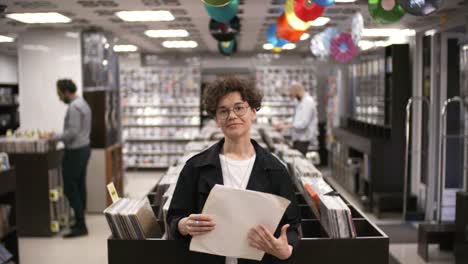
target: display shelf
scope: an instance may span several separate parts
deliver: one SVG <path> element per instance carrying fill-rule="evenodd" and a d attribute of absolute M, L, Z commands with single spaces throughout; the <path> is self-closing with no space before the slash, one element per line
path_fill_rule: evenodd
<path fill-rule="evenodd" d="M 156 104 L 147 103 L 143 104 L 123 104 L 123 107 L 143 107 L 162 108 L 189 108 L 200 107 L 200 105 L 198 104 L 176 104 L 166 105 Z"/>
<path fill-rule="evenodd" d="M 18 100 L 19 86 L 16 84 L 0 84 L 0 135 L 4 135 L 9 129 L 14 130 L 18 128 L 20 120 L 19 117 L 19 107 Z"/>
<path fill-rule="evenodd" d="M 46 153 L 40 153 L 10 154 L 10 163 L 16 168 L 16 176 L 17 222 L 17 227 L 19 235 L 24 236 L 53 236 L 70 225 L 70 209 L 68 203 L 63 194 L 63 179 L 61 173 L 61 163 L 63 151 L 50 151 Z M 52 197 L 49 195 L 51 190 L 57 190 L 58 197 Z"/>
<path fill-rule="evenodd" d="M 125 127 L 198 127 L 201 125 L 199 124 L 146 124 L 148 125 L 142 124 L 126 124 L 122 126 Z"/>
<path fill-rule="evenodd" d="M 200 113 L 188 113 L 184 114 L 147 114 L 149 115 L 143 114 L 126 114 L 122 115 L 123 118 L 127 118 L 142 117 L 191 117 L 196 116 Z"/>
<path fill-rule="evenodd" d="M 182 155 L 185 153 L 183 152 L 125 152 L 124 155 L 166 155 L 170 156 L 175 155 Z"/>
<path fill-rule="evenodd" d="M 200 125 L 200 84 L 201 76 L 199 65 L 188 64 L 180 67 L 141 67 L 121 69 L 121 73 L 123 128 L 123 136 L 126 142 L 126 149 L 135 149 L 134 145 L 140 142 L 188 142 L 192 137 L 186 138 L 178 138 L 177 136 L 185 136 L 192 133 L 191 129 L 198 129 Z M 128 168 L 134 166 L 131 161 L 133 155 L 126 154 L 124 158 Z M 158 154 L 161 158 L 166 155 Z M 168 135 L 176 136 L 166 138 Z"/>
<path fill-rule="evenodd" d="M 17 195 L 16 182 L 17 180 L 15 168 L 11 168 L 6 170 L 0 171 L 0 205 L 7 205 L 11 206 L 10 214 L 8 217 L 7 229 L 0 237 L 0 244 L 3 244 L 8 251 L 13 255 L 13 261 L 17 264 L 19 264 L 19 245 L 18 241 L 17 220 Z M 0 223 L 0 227 L 4 225 Z"/>
<path fill-rule="evenodd" d="M 187 138 L 127 138 L 126 141 L 133 141 L 150 142 L 167 141 L 173 141 L 177 142 L 180 141 L 187 142 L 185 141 L 190 141 L 193 139 Z"/>

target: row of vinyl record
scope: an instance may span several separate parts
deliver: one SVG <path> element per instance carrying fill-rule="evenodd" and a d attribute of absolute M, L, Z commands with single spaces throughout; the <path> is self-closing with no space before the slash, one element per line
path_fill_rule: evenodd
<path fill-rule="evenodd" d="M 130 127 L 132 128 L 127 128 L 123 129 L 123 138 L 129 140 L 134 139 L 138 140 L 143 139 L 162 139 L 169 138 L 180 139 L 178 138 L 187 139 L 192 139 L 199 134 L 199 127 L 150 127 L 136 128 Z"/>
<path fill-rule="evenodd" d="M 172 142 L 165 142 L 143 143 L 128 143 L 128 142 L 124 144 L 123 153 L 135 154 L 136 153 L 142 154 L 161 153 L 176 153 L 183 154 L 186 147 L 186 143 Z"/>
<path fill-rule="evenodd" d="M 277 156 L 288 166 L 290 173 L 297 188 L 303 195 L 306 201 L 311 208 L 316 218 L 320 220 L 322 226 L 331 238 L 352 238 L 356 237 L 356 233 L 350 209 L 345 203 L 334 191 L 323 178 L 322 174 L 313 164 L 310 160 L 305 158 L 301 153 L 293 149 L 283 141 L 283 143 L 275 143 L 272 148 Z M 267 142 L 281 142 L 281 135 L 269 129 L 262 129 L 263 137 L 267 139 Z"/>
<path fill-rule="evenodd" d="M 126 126 L 131 125 L 143 125 L 141 126 L 149 125 L 147 126 L 156 125 L 168 125 L 168 126 L 172 125 L 176 126 L 181 125 L 193 125 L 198 126 L 200 123 L 200 116 L 194 116 L 192 117 L 124 117 L 122 120 L 122 125 Z"/>
<path fill-rule="evenodd" d="M 115 202 L 103 211 L 109 225 L 113 236 L 116 239 L 127 239 L 140 240 L 152 238 L 161 237 L 161 231 L 147 197 L 140 199 L 136 199 L 122 198 Z"/>
<path fill-rule="evenodd" d="M 45 153 L 55 149 L 56 145 L 56 141 L 46 140 L 34 138 L 33 139 L 23 138 L 6 137 L 2 137 L 0 140 L 0 152 L 15 153 Z"/>
<path fill-rule="evenodd" d="M 143 116 L 162 115 L 178 115 L 199 116 L 200 114 L 198 106 L 192 107 L 161 107 L 157 106 L 155 107 L 147 106 L 145 107 L 126 107 L 122 109 L 123 116 L 140 116 L 145 117 Z"/>
<path fill-rule="evenodd" d="M 49 200 L 50 230 L 55 233 L 59 232 L 63 229 L 67 228 L 71 223 L 71 209 L 68 200 L 65 196 L 64 191 L 64 186 L 63 179 L 60 168 L 53 168 L 48 171 Z"/>

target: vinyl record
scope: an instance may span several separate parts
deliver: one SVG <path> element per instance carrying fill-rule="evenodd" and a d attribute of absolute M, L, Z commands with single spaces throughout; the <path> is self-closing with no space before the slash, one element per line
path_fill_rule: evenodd
<path fill-rule="evenodd" d="M 296 17 L 305 22 L 313 21 L 314 20 L 322 15 L 325 9 L 323 6 L 321 6 L 316 2 L 305 0 L 294 0 L 294 10 Z"/>
<path fill-rule="evenodd" d="M 240 30 L 240 22 L 237 16 L 236 16 L 227 23 L 223 23 L 216 21 L 213 19 L 210 20 L 209 27 L 210 32 L 213 37 L 218 41 L 229 41 L 233 40 Z"/>
<path fill-rule="evenodd" d="M 309 23 L 306 22 L 300 19 L 296 16 L 295 9 L 295 0 L 286 0 L 285 9 L 284 13 L 285 13 L 288 23 L 293 29 L 298 30 L 306 30 L 310 27 Z"/>
<path fill-rule="evenodd" d="M 431 14 L 436 11 L 442 6 L 444 1 L 442 0 L 397 0 L 397 1 L 407 13 L 417 16 L 425 16 Z"/>
<path fill-rule="evenodd" d="M 343 63 L 348 62 L 356 55 L 358 51 L 357 47 L 353 42 L 351 34 L 350 34 L 346 32 L 342 32 L 334 37 L 331 41 L 330 46 L 330 51 L 331 55 L 335 58 L 336 61 L 341 62 Z"/>
<path fill-rule="evenodd" d="M 232 1 L 230 0 L 201 0 L 204 4 L 216 7 L 222 7 L 230 3 Z"/>
<path fill-rule="evenodd" d="M 334 0 L 302 0 L 300 1 L 311 2 L 316 2 L 314 3 L 322 7 L 326 7 L 330 6 L 334 4 Z"/>
<path fill-rule="evenodd" d="M 363 17 L 361 13 L 358 12 L 354 15 L 353 16 L 351 24 L 351 32 L 354 43 L 356 43 L 356 44 L 360 41 L 362 37 L 362 33 L 364 28 L 364 21 Z"/>
<path fill-rule="evenodd" d="M 227 22 L 229 21 L 236 16 L 238 8 L 238 0 L 233 0 L 227 4 L 226 5 L 221 7 L 217 7 L 206 4 L 204 4 L 206 10 L 210 17 L 215 20 L 219 22 Z"/>
<path fill-rule="evenodd" d="M 296 30 L 289 25 L 285 14 L 283 13 L 282 15 L 278 17 L 277 24 L 277 36 L 291 42 L 295 42 L 299 40 L 300 40 L 301 35 L 306 31 L 304 30 Z"/>
<path fill-rule="evenodd" d="M 276 47 L 281 47 L 290 42 L 288 42 L 288 41 L 278 37 L 277 34 L 277 27 L 276 23 L 271 25 L 270 26 L 267 31 L 266 36 L 266 41 Z"/>
<path fill-rule="evenodd" d="M 225 41 L 227 42 L 222 41 L 218 42 L 218 49 L 221 54 L 225 56 L 229 56 L 237 52 L 237 43 L 236 39 L 231 40 L 233 41 Z"/>
<path fill-rule="evenodd" d="M 368 0 L 368 6 L 369 12 L 371 16 L 377 23 L 386 24 L 393 23 L 398 21 L 404 16 L 405 12 L 403 8 L 394 0 Z"/>

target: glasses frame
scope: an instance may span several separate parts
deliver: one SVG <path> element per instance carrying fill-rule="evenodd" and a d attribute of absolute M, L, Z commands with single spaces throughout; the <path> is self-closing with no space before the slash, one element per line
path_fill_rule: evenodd
<path fill-rule="evenodd" d="M 244 103 L 238 103 L 233 106 L 234 107 L 229 108 L 221 107 L 216 110 L 216 114 L 215 114 L 217 119 L 220 120 L 224 121 L 228 119 L 232 112 L 238 117 L 240 118 L 246 114 L 248 109 L 251 108 L 249 105 L 245 105 Z M 225 117 L 221 117 L 218 111 L 222 109 L 222 110 L 226 110 L 228 111 L 226 116 Z M 239 106 L 243 107 L 242 108 L 243 113 L 237 113 L 234 109 Z"/>

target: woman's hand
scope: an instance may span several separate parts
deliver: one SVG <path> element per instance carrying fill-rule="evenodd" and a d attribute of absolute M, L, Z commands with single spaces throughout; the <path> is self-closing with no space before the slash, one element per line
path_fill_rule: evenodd
<path fill-rule="evenodd" d="M 181 219 L 178 224 L 178 229 L 181 234 L 185 236 L 187 235 L 196 236 L 202 235 L 214 230 L 216 224 L 213 218 L 208 215 L 204 214 L 192 214 L 189 216 Z"/>
<path fill-rule="evenodd" d="M 249 238 L 250 246 L 256 248 L 276 257 L 281 260 L 287 259 L 291 256 L 293 247 L 289 245 L 286 233 L 289 226 L 289 224 L 285 224 L 281 230 L 281 234 L 279 238 L 275 238 L 271 232 L 262 225 L 257 226 L 250 231 L 248 238 Z"/>

